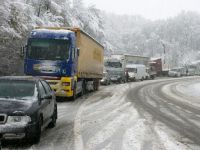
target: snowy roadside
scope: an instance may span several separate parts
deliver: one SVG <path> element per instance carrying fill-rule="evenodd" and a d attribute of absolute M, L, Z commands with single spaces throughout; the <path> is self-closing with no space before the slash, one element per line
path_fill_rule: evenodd
<path fill-rule="evenodd" d="M 183 94 L 186 95 L 194 97 L 199 97 L 200 99 L 200 81 L 198 82 L 194 82 L 193 84 L 189 83 L 182 84 L 177 86 L 176 89 Z"/>
<path fill-rule="evenodd" d="M 117 149 L 122 150 L 137 150 L 141 149 L 148 150 L 187 150 L 192 149 L 196 146 L 191 146 L 187 141 L 191 142 L 187 138 L 183 138 L 180 134 L 171 129 L 163 123 L 157 120 L 152 119 L 155 118 L 144 111 L 142 117 L 140 112 L 138 112 L 137 105 L 133 104 L 127 100 L 127 94 L 131 91 L 138 87 L 151 83 L 162 81 L 162 80 L 129 83 L 129 84 L 114 85 L 104 88 L 97 93 L 87 99 L 81 106 L 75 118 L 74 127 L 74 134 L 75 140 L 74 142 L 75 150 L 94 150 L 98 149 L 109 150 L 113 150 Z M 168 110 L 163 107 L 160 111 L 181 122 L 182 120 L 176 116 Z M 171 89 L 172 84 L 168 83 L 162 91 L 168 94 Z M 156 106 L 157 104 L 146 95 L 146 101 L 149 105 Z M 176 79 L 169 79 L 169 81 L 178 80 Z M 146 93 L 141 92 L 141 96 Z M 195 87 L 199 90 L 197 84 Z M 183 111 L 178 109 L 177 111 Z"/>

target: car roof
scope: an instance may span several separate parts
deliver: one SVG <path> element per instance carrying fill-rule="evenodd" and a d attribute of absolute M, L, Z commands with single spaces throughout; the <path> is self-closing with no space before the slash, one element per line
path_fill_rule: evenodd
<path fill-rule="evenodd" d="M 37 77 L 29 76 L 2 76 L 1 78 L 0 76 L 0 81 L 1 79 L 4 80 L 18 80 L 22 81 L 20 80 L 25 81 L 31 81 L 38 82 L 39 80 L 43 80 Z"/>

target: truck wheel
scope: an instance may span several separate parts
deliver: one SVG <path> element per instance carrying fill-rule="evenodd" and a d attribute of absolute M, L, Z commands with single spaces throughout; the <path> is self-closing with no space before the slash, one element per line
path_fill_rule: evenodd
<path fill-rule="evenodd" d="M 121 84 L 122 83 L 122 79 L 119 79 L 118 83 Z"/>
<path fill-rule="evenodd" d="M 99 87 L 99 80 L 94 80 L 93 83 L 94 81 L 93 85 L 94 91 L 98 91 Z"/>
<path fill-rule="evenodd" d="M 86 90 L 85 81 L 82 82 L 82 87 L 81 96 L 83 96 L 86 92 Z"/>

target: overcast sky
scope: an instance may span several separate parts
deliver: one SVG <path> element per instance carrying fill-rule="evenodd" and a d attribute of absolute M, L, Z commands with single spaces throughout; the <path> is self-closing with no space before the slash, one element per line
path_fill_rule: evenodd
<path fill-rule="evenodd" d="M 86 5 L 90 5 L 94 4 L 98 8 L 104 10 L 108 12 L 112 12 L 118 14 L 126 14 L 137 15 L 141 15 L 146 18 L 153 20 L 160 19 L 165 19 L 169 17 L 175 16 L 183 10 L 188 11 L 188 10 L 192 11 L 196 11 L 200 13 L 200 0 L 83 0 Z"/>

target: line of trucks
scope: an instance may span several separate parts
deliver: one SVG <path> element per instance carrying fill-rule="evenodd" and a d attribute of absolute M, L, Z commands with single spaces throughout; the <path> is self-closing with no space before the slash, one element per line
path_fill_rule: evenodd
<path fill-rule="evenodd" d="M 153 79 L 161 72 L 162 68 L 162 66 L 161 59 L 155 61 L 151 61 L 149 57 L 138 56 L 125 54 L 121 54 L 121 55 L 114 54 L 104 60 L 104 77 L 101 81 L 102 84 L 109 84 L 110 82 L 119 83 L 127 82 L 132 81 L 149 79 Z M 109 83 L 108 81 L 109 79 Z"/>
<path fill-rule="evenodd" d="M 97 91 L 101 80 L 102 84 L 108 75 L 112 82 L 119 82 L 119 83 L 131 81 L 149 79 L 149 78 L 153 79 L 160 72 L 158 71 L 163 69 L 160 67 L 159 62 L 151 62 L 149 57 L 136 56 L 132 55 L 113 55 L 107 58 L 104 58 L 104 47 L 97 41 L 88 34 L 79 28 L 57 27 L 36 27 L 30 34 L 28 38 L 26 46 L 23 47 L 22 52 L 24 56 L 24 71 L 25 75 L 32 76 L 38 76 L 46 80 L 54 91 L 57 97 L 69 97 L 76 99 L 77 95 L 82 95 L 89 91 Z"/>

